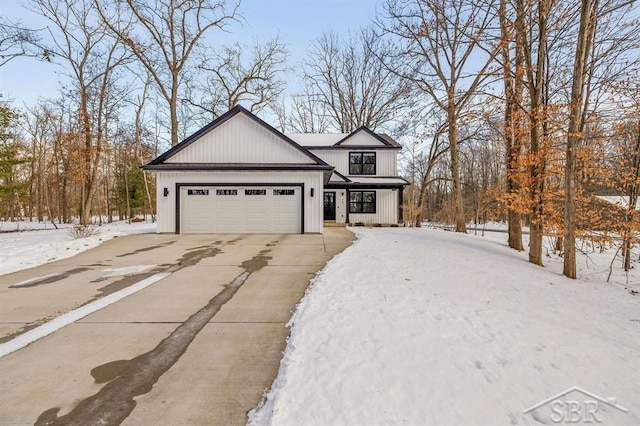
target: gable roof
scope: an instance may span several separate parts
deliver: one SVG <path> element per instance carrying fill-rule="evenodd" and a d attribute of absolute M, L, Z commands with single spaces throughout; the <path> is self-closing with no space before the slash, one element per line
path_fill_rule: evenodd
<path fill-rule="evenodd" d="M 365 126 L 362 126 L 357 129 L 335 144 L 335 146 L 341 146 L 350 139 L 358 133 L 363 131 L 374 138 L 385 146 L 393 147 L 397 148 L 401 148 L 401 145 L 389 136 L 385 134 L 378 134 L 372 131 Z"/>
<path fill-rule="evenodd" d="M 334 170 L 329 181 L 332 182 L 340 182 L 347 183 L 352 181 L 336 170 Z"/>
<path fill-rule="evenodd" d="M 142 168 L 146 170 L 160 170 L 175 166 L 172 164 L 168 164 L 167 161 L 204 136 L 239 114 L 241 114 L 249 118 L 259 125 L 275 135 L 281 140 L 303 154 L 305 158 L 309 159 L 311 163 L 305 163 L 306 167 L 310 166 L 324 170 L 334 169 L 321 159 L 267 123 L 262 120 L 240 105 L 236 106 L 197 131 L 170 149 L 143 166 Z"/>
<path fill-rule="evenodd" d="M 402 145 L 386 134 L 379 134 L 374 132 L 365 126 L 362 126 L 350 133 L 290 133 L 286 135 L 302 146 L 310 150 L 326 150 L 353 149 L 356 147 L 372 149 L 401 149 Z M 376 144 L 364 145 L 353 145 L 343 144 L 360 132 L 364 132 L 375 139 Z"/>
<path fill-rule="evenodd" d="M 346 133 L 287 133 L 286 135 L 299 144 L 304 147 L 331 147 L 350 134 Z"/>

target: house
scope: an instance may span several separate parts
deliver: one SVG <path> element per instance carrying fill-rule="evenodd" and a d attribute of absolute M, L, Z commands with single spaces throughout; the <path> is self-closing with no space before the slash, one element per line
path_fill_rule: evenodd
<path fill-rule="evenodd" d="M 346 223 L 396 224 L 401 221 L 402 191 L 407 182 L 397 175 L 397 156 L 400 145 L 387 136 L 374 133 L 364 126 L 349 134 L 283 134 L 242 107 L 236 106 L 143 167 L 157 175 L 157 232 L 162 233 L 322 233 L 325 222 Z"/>

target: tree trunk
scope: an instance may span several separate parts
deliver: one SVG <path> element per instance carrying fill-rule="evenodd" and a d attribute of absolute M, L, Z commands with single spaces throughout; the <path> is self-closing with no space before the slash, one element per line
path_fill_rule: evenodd
<path fill-rule="evenodd" d="M 128 176 L 128 168 L 126 164 L 126 163 L 123 165 L 124 169 L 124 181 L 125 187 L 126 207 L 126 211 L 127 219 L 128 223 L 131 223 L 131 214 L 130 199 L 128 181 L 127 174 Z"/>
<path fill-rule="evenodd" d="M 514 209 L 509 209 L 508 212 L 508 246 L 519 251 L 524 251 L 522 239 L 521 215 L 513 210 Z"/>
<path fill-rule="evenodd" d="M 632 241 L 634 233 L 634 224 L 636 220 L 636 210 L 639 192 L 639 188 L 637 183 L 640 177 L 640 122 L 639 120 L 637 130 L 635 148 L 632 159 L 632 173 L 633 178 L 628 188 L 627 193 L 629 197 L 629 203 L 628 207 L 624 242 L 623 246 L 624 252 L 624 270 L 628 272 L 631 268 L 631 257 Z"/>
<path fill-rule="evenodd" d="M 420 191 L 418 197 L 418 201 L 416 207 L 416 211 L 414 225 L 416 228 L 420 228 L 422 223 L 423 219 L 424 204 L 426 199 L 427 186 L 425 180 L 423 180 Z"/>
<path fill-rule="evenodd" d="M 575 202 L 575 193 L 576 183 L 575 170 L 576 150 L 582 138 L 581 131 L 583 126 L 582 117 L 584 83 L 588 60 L 589 48 L 594 32 L 598 0 L 583 0 L 580 16 L 580 24 L 573 70 L 573 81 L 571 93 L 569 123 L 566 148 L 564 190 L 565 188 L 564 209 L 564 242 L 565 246 L 563 274 L 570 278 L 576 279 L 575 234 L 576 229 L 575 220 L 576 209 Z"/>
<path fill-rule="evenodd" d="M 173 147 L 179 143 L 178 124 L 177 104 L 178 100 L 178 91 L 177 76 L 175 76 L 173 80 L 172 89 L 171 87 L 172 100 L 169 101 L 170 110 L 171 132 L 171 146 Z"/>
<path fill-rule="evenodd" d="M 542 255 L 543 225 L 542 221 L 543 215 L 544 165 L 543 159 L 544 155 L 541 151 L 538 118 L 537 118 L 539 107 L 535 102 L 532 102 L 532 112 L 530 136 L 530 140 L 531 152 L 534 157 L 534 164 L 532 165 L 530 173 L 531 177 L 532 193 L 531 192 L 532 202 L 530 217 L 530 232 L 529 261 L 539 266 L 543 266 Z"/>
<path fill-rule="evenodd" d="M 500 0 L 500 11 L 499 15 L 501 32 L 503 67 L 503 76 L 505 92 L 505 125 L 504 134 L 506 153 L 506 191 L 512 197 L 517 196 L 519 187 L 513 176 L 517 170 L 517 159 L 520 152 L 520 143 L 516 143 L 521 137 L 520 119 L 516 121 L 515 112 L 519 106 L 519 101 L 522 96 L 523 83 L 520 71 L 523 65 L 521 38 L 516 38 L 515 71 L 511 65 L 510 42 L 513 38 L 513 31 L 507 19 L 506 0 Z M 507 209 L 508 235 L 508 246 L 523 252 L 521 216 L 509 205 Z M 514 201 L 510 199 L 510 204 Z"/>
<path fill-rule="evenodd" d="M 452 177 L 455 207 L 455 232 L 466 233 L 466 225 L 462 193 L 461 182 L 459 172 L 459 167 L 458 136 L 458 129 L 454 93 L 450 92 L 448 95 L 448 109 L 447 113 L 448 125 L 448 134 L 451 163 L 450 171 Z"/>

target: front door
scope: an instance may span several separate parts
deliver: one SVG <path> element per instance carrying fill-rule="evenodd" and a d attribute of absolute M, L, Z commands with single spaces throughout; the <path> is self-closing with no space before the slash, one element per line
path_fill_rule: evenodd
<path fill-rule="evenodd" d="M 336 220 L 336 192 L 324 192 L 324 220 Z"/>

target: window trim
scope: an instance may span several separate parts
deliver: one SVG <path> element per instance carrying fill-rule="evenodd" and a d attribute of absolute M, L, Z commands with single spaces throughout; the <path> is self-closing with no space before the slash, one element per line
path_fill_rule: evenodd
<path fill-rule="evenodd" d="M 377 210 L 377 191 L 373 190 L 349 190 L 349 208 L 348 210 L 349 214 L 376 214 Z M 353 202 L 352 201 L 352 194 L 361 194 L 360 201 L 354 202 L 359 205 L 362 211 L 354 211 L 352 207 Z M 369 193 L 373 194 L 373 202 L 364 202 L 364 193 Z M 373 211 L 364 211 L 365 204 L 373 204 Z"/>
<path fill-rule="evenodd" d="M 359 176 L 363 175 L 368 176 L 376 175 L 377 171 L 377 153 L 374 151 L 354 151 L 349 153 L 349 175 Z M 364 173 L 364 164 L 373 164 L 373 173 Z M 353 155 L 361 155 L 361 161 L 358 163 L 352 163 L 351 159 Z M 374 160 L 373 163 L 365 163 L 364 161 L 365 155 L 372 155 Z M 356 173 L 352 172 L 352 165 L 357 165 L 361 166 L 361 173 Z"/>

